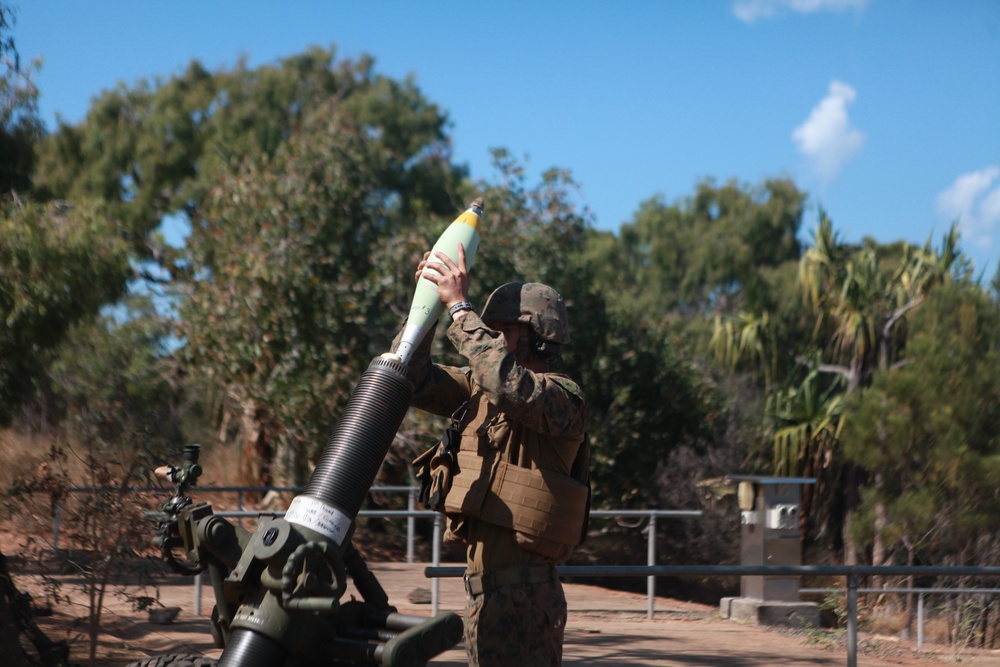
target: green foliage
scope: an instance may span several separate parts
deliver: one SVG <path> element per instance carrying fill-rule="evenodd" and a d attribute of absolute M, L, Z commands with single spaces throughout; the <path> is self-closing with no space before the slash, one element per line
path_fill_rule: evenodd
<path fill-rule="evenodd" d="M 682 359 L 668 337 L 643 327 L 637 319 L 615 319 L 602 334 L 602 343 L 598 352 L 582 370 L 582 385 L 587 388 L 588 399 L 593 415 L 593 441 L 592 468 L 596 501 L 609 506 L 646 506 L 657 493 L 652 481 L 674 451 L 686 446 L 703 453 L 711 444 L 722 415 L 718 397 L 694 365 Z"/>
<path fill-rule="evenodd" d="M 240 63 L 233 69 L 211 73 L 194 60 L 184 73 L 163 81 L 142 81 L 130 88 L 123 85 L 98 97 L 80 126 L 61 125 L 42 145 L 36 184 L 39 197 L 73 199 L 95 197 L 111 205 L 143 255 L 163 250 L 147 247 L 149 234 L 167 213 L 182 213 L 194 225 L 201 224 L 207 196 L 218 180 L 249 159 L 273 156 L 285 142 L 300 133 L 304 120 L 321 107 L 341 109 L 367 131 L 369 140 L 387 152 L 382 181 L 392 188 L 406 188 L 406 203 L 417 207 L 429 204 L 436 211 L 444 204 L 438 190 L 425 186 L 429 180 L 445 185 L 453 175 L 443 140 L 444 116 L 422 97 L 412 82 L 398 83 L 374 74 L 372 59 L 334 62 L 334 50 L 315 49 L 253 70 Z M 423 198 L 432 191 L 435 198 Z"/>
<path fill-rule="evenodd" d="M 790 180 L 772 179 L 755 188 L 732 182 L 718 188 L 710 179 L 700 183 L 693 197 L 668 205 L 659 197 L 642 203 L 632 222 L 622 226 L 617 244 L 610 250 L 605 242 L 591 251 L 604 257 L 600 277 L 609 285 L 640 298 L 642 306 L 662 311 L 674 307 L 705 312 L 756 303 L 763 298 L 760 271 L 766 267 L 776 267 L 799 257 L 800 249 L 797 236 L 801 222 L 805 197 Z"/>
<path fill-rule="evenodd" d="M 1000 375 L 1000 314 L 980 288 L 953 282 L 933 292 L 912 319 L 906 366 L 877 377 L 871 388 L 853 400 L 843 439 L 845 457 L 874 472 L 875 484 L 865 493 L 857 535 L 865 540 L 882 539 L 889 553 L 910 560 L 916 556 L 935 562 L 988 562 L 1000 540 L 994 523 L 999 507 L 994 490 L 1000 485 L 1000 401 L 996 380 Z"/>
<path fill-rule="evenodd" d="M 774 473 L 818 478 L 815 489 L 804 490 L 803 517 L 836 536 L 855 504 L 863 469 L 843 465 L 840 434 L 849 415 L 844 403 L 907 356 L 908 316 L 919 307 L 931 290 L 948 280 L 966 281 L 969 264 L 958 250 L 958 235 L 954 226 L 935 250 L 928 242 L 922 250 L 903 244 L 880 246 L 868 238 L 859 247 L 844 243 L 823 211 L 813 235 L 815 242 L 800 258 L 798 274 L 799 310 L 781 304 L 791 302 L 787 273 L 782 288 L 758 290 L 765 297 L 750 299 L 757 307 L 717 315 L 711 344 L 718 360 L 735 369 L 751 366 L 762 371 L 768 396 L 766 415 L 771 436 L 765 447 L 771 447 Z"/>
<path fill-rule="evenodd" d="M 67 207 L 52 205 L 19 205 L 0 203 L 0 315 L 4 326 L 0 328 L 0 424 L 9 422 L 18 404 L 31 394 L 31 388 L 45 365 L 44 354 L 61 342 L 73 323 L 96 312 L 102 305 L 123 295 L 131 272 L 126 248 L 102 208 L 93 206 Z"/>
<path fill-rule="evenodd" d="M 799 280 L 804 302 L 811 318 L 814 342 L 829 363 L 839 365 L 838 371 L 847 378 L 847 392 L 852 392 L 869 383 L 875 370 L 885 370 L 898 358 L 905 345 L 905 315 L 918 306 L 929 291 L 950 277 L 964 281 L 968 274 L 968 261 L 958 250 L 958 232 L 953 225 L 936 251 L 928 242 L 922 250 L 907 245 L 880 247 L 868 238 L 860 248 L 853 248 L 840 240 L 826 215 L 821 212 L 821 219 L 814 233 L 815 245 L 804 254 L 800 263 Z"/>
<path fill-rule="evenodd" d="M 832 589 L 828 589 L 823 593 L 823 598 L 819 609 L 833 613 L 837 623 L 836 627 L 841 628 L 845 627 L 848 619 L 847 598 L 846 592 L 842 590 Z"/>
<path fill-rule="evenodd" d="M 33 82 L 32 74 L 39 66 L 38 61 L 23 67 L 18 54 L 14 39 L 11 33 L 15 20 L 14 11 L 8 6 L 0 4 L 0 157 L 0 193 L 23 192 L 28 189 L 35 160 L 34 144 L 42 137 L 43 129 L 37 108 L 38 91 Z"/>
<path fill-rule="evenodd" d="M 180 310 L 187 359 L 228 391 L 234 410 L 252 410 L 259 425 L 273 432 L 275 447 L 280 439 L 303 470 L 306 457 L 314 456 L 332 418 L 345 405 L 351 387 L 373 354 L 373 334 L 391 326 L 392 317 L 384 308 L 392 285 L 379 275 L 379 240 L 395 232 L 384 205 L 382 177 L 387 156 L 349 118 L 330 107 L 308 117 L 301 133 L 281 146 L 272 158 L 255 160 L 215 189 L 205 221 L 191 232 L 192 266 L 197 279 L 188 283 Z"/>
<path fill-rule="evenodd" d="M 590 284 L 604 295 L 607 305 L 591 331 L 596 343 L 586 350 L 590 362 L 582 372 L 595 412 L 595 429 L 604 450 L 595 457 L 600 494 L 612 504 L 642 504 L 662 494 L 636 476 L 648 474 L 651 480 L 669 477 L 660 473 L 674 454 L 692 447 L 705 464 L 699 474 L 723 474 L 734 470 L 708 472 L 710 458 L 737 462 L 742 456 L 706 456 L 712 446 L 738 450 L 743 446 L 724 435 L 736 429 L 747 400 L 731 398 L 729 404 L 707 368 L 698 365 L 712 332 L 712 314 L 720 314 L 713 342 L 718 353 L 736 367 L 741 355 L 729 353 L 732 349 L 752 350 L 763 361 L 767 378 L 774 374 L 779 358 L 775 351 L 787 343 L 798 313 L 787 282 L 799 253 L 797 237 L 805 197 L 789 180 L 770 180 L 755 188 L 731 182 L 719 188 L 710 181 L 700 183 L 694 196 L 668 206 L 660 197 L 643 202 L 631 223 L 623 225 L 618 237 L 590 230 L 581 257 L 590 274 Z M 753 328 L 734 328 L 724 316 L 740 305 L 751 305 L 764 315 Z"/>
<path fill-rule="evenodd" d="M 48 410 L 56 412 L 68 439 L 85 443 L 90 456 L 108 458 L 112 466 L 125 465 L 141 452 L 164 452 L 182 444 L 176 406 L 177 365 L 167 351 L 165 342 L 169 331 L 166 322 L 157 317 L 151 303 L 132 297 L 113 315 L 86 318 L 74 325 L 46 365 L 47 392 L 52 403 Z"/>
<path fill-rule="evenodd" d="M 824 382 L 815 363 L 799 386 L 777 391 L 769 395 L 765 411 L 775 424 L 773 469 L 778 475 L 795 476 L 801 473 L 812 475 L 816 471 L 831 464 L 827 453 L 834 449 L 840 437 L 841 416 L 844 409 L 843 388 L 841 382 Z M 813 461 L 802 461 L 805 456 L 813 457 Z"/>
<path fill-rule="evenodd" d="M 372 59 L 334 62 L 334 51 L 317 49 L 251 70 L 242 62 L 232 69 L 210 72 L 194 61 L 181 75 L 116 88 L 99 96 L 80 125 L 63 124 L 41 144 L 34 194 L 43 199 L 100 200 L 138 259 L 152 259 L 167 269 L 168 293 L 192 297 L 182 333 L 189 336 L 189 361 L 205 365 L 195 377 L 211 376 L 226 393 L 231 415 L 248 418 L 244 431 L 259 427 L 283 433 L 287 451 L 317 447 L 316 430 L 329 428 L 330 405 L 340 405 L 361 361 L 369 356 L 371 333 L 394 319 L 392 310 L 382 308 L 399 277 L 409 282 L 396 258 L 417 256 L 414 239 L 403 230 L 415 220 L 455 210 L 448 194 L 462 172 L 449 162 L 444 113 L 425 99 L 410 79 L 399 83 L 375 73 Z M 156 231 L 165 214 L 178 214 L 192 226 L 191 247 L 180 251 L 164 246 Z M 253 406 L 262 397 L 273 397 L 280 414 L 272 413 L 269 400 Z M 326 389 L 332 389 L 327 399 L 315 398 Z M 255 313 L 264 320 L 250 324 Z"/>

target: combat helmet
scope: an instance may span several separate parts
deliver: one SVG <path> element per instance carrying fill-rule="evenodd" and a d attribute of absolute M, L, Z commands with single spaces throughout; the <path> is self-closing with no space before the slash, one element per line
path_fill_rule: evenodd
<path fill-rule="evenodd" d="M 541 342 L 559 345 L 567 344 L 570 339 L 567 309 L 563 300 L 553 288 L 539 283 L 513 282 L 500 286 L 488 297 L 480 318 L 486 322 L 520 322 L 528 325 L 536 338 Z"/>

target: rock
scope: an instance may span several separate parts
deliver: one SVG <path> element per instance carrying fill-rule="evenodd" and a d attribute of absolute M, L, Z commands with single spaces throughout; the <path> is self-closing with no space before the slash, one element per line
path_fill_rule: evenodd
<path fill-rule="evenodd" d="M 156 624 L 169 624 L 177 617 L 180 611 L 181 607 L 162 607 L 164 608 L 152 609 L 149 612 L 149 622 Z"/>
<path fill-rule="evenodd" d="M 408 596 L 409 601 L 414 604 L 430 604 L 432 601 L 432 595 L 430 590 L 425 588 L 421 588 L 417 587 Z"/>

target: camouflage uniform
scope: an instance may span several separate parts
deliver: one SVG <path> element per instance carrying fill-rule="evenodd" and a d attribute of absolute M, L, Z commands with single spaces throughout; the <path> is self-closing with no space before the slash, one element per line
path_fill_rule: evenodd
<path fill-rule="evenodd" d="M 450 416 L 467 401 L 466 412 L 460 423 L 461 455 L 477 454 L 483 462 L 483 480 L 501 464 L 568 474 L 586 437 L 589 417 L 582 391 L 569 377 L 558 373 L 534 373 L 518 363 L 502 334 L 487 327 L 479 316 L 471 312 L 450 325 L 446 335 L 470 365 L 462 369 L 432 364 L 429 356 L 430 334 L 409 361 L 418 383 L 411 405 L 436 414 Z M 573 546 L 548 542 L 501 525 L 476 519 L 457 512 L 445 497 L 447 528 L 445 539 L 467 544 L 467 579 L 498 572 L 532 571 L 531 581 L 515 583 L 506 580 L 479 593 L 470 588 L 465 621 L 466 646 L 471 665 L 560 665 L 567 604 L 553 566 L 567 558 Z M 489 495 L 488 484 L 473 480 L 468 495 Z"/>
<path fill-rule="evenodd" d="M 566 600 L 560 582 L 556 579 L 550 583 L 518 585 L 500 588 L 495 591 L 477 596 L 469 596 L 466 605 L 465 641 L 470 665 L 487 666 L 492 665 L 554 667 L 560 665 L 567 612 Z"/>

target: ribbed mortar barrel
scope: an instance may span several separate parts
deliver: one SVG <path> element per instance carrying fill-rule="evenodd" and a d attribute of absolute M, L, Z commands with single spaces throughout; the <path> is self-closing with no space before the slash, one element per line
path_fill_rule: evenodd
<path fill-rule="evenodd" d="M 220 659 L 217 667 L 276 667 L 284 664 L 286 652 L 280 645 L 268 637 L 245 629 L 239 628 L 234 631 Z"/>
<path fill-rule="evenodd" d="M 304 494 L 323 501 L 349 515 L 352 520 L 356 517 L 408 408 L 413 392 L 412 375 L 406 365 L 391 357 L 376 357 L 359 381 L 309 481 Z"/>

